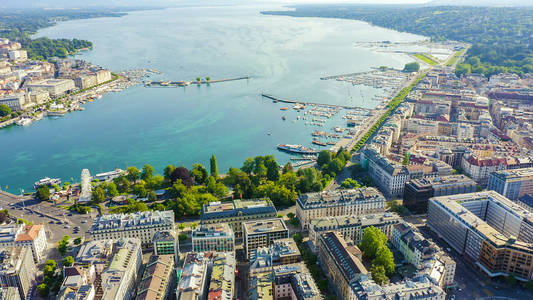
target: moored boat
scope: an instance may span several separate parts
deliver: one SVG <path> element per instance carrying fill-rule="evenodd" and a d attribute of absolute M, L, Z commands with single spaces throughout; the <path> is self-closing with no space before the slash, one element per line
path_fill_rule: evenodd
<path fill-rule="evenodd" d="M 46 185 L 46 186 L 50 186 L 55 185 L 53 184 L 59 185 L 61 184 L 61 180 L 57 178 L 52 178 L 46 177 L 44 178 L 39 180 L 34 183 L 34 188 L 36 189 L 41 186 Z"/>
<path fill-rule="evenodd" d="M 304 154 L 316 154 L 319 152 L 318 151 L 312 148 L 308 148 L 303 146 L 304 145 L 296 145 L 282 144 L 278 144 L 277 147 L 277 149 L 288 152 Z"/>

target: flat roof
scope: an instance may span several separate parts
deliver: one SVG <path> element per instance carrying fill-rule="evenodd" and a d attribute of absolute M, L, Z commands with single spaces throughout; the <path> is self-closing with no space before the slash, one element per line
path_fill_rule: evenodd
<path fill-rule="evenodd" d="M 258 234 L 288 230 L 284 221 L 280 218 L 272 218 L 274 219 L 269 219 L 246 222 L 243 223 L 243 229 L 248 235 L 253 234 Z"/>

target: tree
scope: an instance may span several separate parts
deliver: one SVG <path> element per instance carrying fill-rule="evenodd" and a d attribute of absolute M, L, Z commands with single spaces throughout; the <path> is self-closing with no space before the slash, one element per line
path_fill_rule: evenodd
<path fill-rule="evenodd" d="M 407 166 L 410 164 L 410 154 L 408 151 L 404 156 L 402 160 L 402 165 Z"/>
<path fill-rule="evenodd" d="M 341 183 L 341 187 L 346 189 L 355 188 L 360 188 L 361 186 L 357 180 L 351 178 L 347 178 Z"/>
<path fill-rule="evenodd" d="M 46 201 L 50 199 L 50 189 L 45 185 L 40 185 L 42 186 L 38 187 L 36 194 L 37 199 L 38 199 L 41 201 Z"/>
<path fill-rule="evenodd" d="M 63 262 L 63 266 L 68 267 L 72 266 L 74 264 L 74 260 L 72 256 L 68 256 L 64 258 L 62 264 Z"/>
<path fill-rule="evenodd" d="M 218 169 L 217 162 L 216 158 L 214 154 L 212 154 L 212 156 L 210 160 L 210 172 L 213 177 L 217 178 L 218 176 Z"/>
<path fill-rule="evenodd" d="M 50 292 L 50 290 L 49 286 L 45 283 L 42 283 L 38 285 L 38 292 L 40 296 L 44 298 L 48 296 Z"/>
<path fill-rule="evenodd" d="M 368 226 L 370 227 L 365 228 L 362 239 L 361 244 L 360 242 L 359 247 L 363 252 L 365 257 L 371 259 L 375 258 L 377 253 L 379 249 L 386 246 L 387 240 L 387 236 L 377 228 L 373 226 Z"/>
<path fill-rule="evenodd" d="M 132 166 L 131 166 L 127 168 L 127 174 L 126 176 L 129 181 L 133 183 L 135 183 L 139 177 L 140 172 L 136 167 Z"/>
<path fill-rule="evenodd" d="M 148 194 L 148 201 L 152 202 L 157 200 L 157 196 L 155 192 L 156 191 L 150 191 Z"/>
<path fill-rule="evenodd" d="M 205 77 L 206 82 L 210 82 L 211 78 L 210 80 L 210 77 Z"/>
<path fill-rule="evenodd" d="M 187 235 L 183 233 L 180 233 L 178 236 L 179 241 L 183 241 L 187 240 Z"/>
<path fill-rule="evenodd" d="M 117 188 L 117 184 L 116 186 L 115 182 L 111 181 L 107 186 L 107 195 L 112 198 L 118 196 L 119 194 Z"/>
<path fill-rule="evenodd" d="M 372 262 L 373 264 L 383 266 L 387 275 L 391 276 L 394 272 L 395 268 L 394 258 L 392 253 L 389 248 L 385 245 L 378 250 L 376 254 L 376 258 Z"/>
<path fill-rule="evenodd" d="M 80 245 L 82 243 L 82 239 L 81 237 L 77 237 L 73 242 L 75 243 L 73 244 L 77 246 Z"/>
<path fill-rule="evenodd" d="M 174 171 L 176 167 L 172 165 L 168 165 L 164 170 L 164 177 L 167 181 L 172 182 L 174 182 L 171 179 L 171 175 Z"/>
<path fill-rule="evenodd" d="M 179 179 L 186 187 L 191 187 L 193 184 L 193 179 L 191 176 L 190 172 L 185 167 L 181 166 L 173 170 L 171 176 L 172 182 L 174 182 Z"/>
<path fill-rule="evenodd" d="M 100 187 L 96 187 L 92 192 L 92 198 L 93 202 L 97 203 L 101 203 L 105 201 L 106 200 L 105 191 Z"/>
<path fill-rule="evenodd" d="M 12 111 L 11 110 L 7 105 L 1 104 L 0 105 L 0 117 L 5 117 L 10 115 Z"/>
<path fill-rule="evenodd" d="M 66 235 L 58 242 L 58 250 L 59 252 L 63 257 L 66 253 L 68 248 L 70 236 Z"/>
<path fill-rule="evenodd" d="M 142 179 L 145 181 L 149 180 L 154 174 L 154 168 L 150 165 L 149 164 L 145 164 L 142 170 L 141 176 L 141 180 Z"/>
<path fill-rule="evenodd" d="M 204 184 L 209 176 L 209 175 L 206 169 L 203 165 L 196 163 L 198 164 L 194 164 L 191 172 L 194 179 L 198 184 Z"/>
<path fill-rule="evenodd" d="M 326 292 L 328 287 L 328 280 L 326 279 L 321 279 L 317 281 L 317 286 L 321 292 Z"/>
<path fill-rule="evenodd" d="M 294 240 L 297 245 L 301 244 L 303 242 L 303 238 L 302 234 L 298 233 L 296 233 L 292 235 L 293 240 Z"/>
<path fill-rule="evenodd" d="M 8 219 L 8 215 L 5 215 L 7 214 L 3 211 L 0 211 L 0 224 L 1 224 L 5 223 Z"/>
<path fill-rule="evenodd" d="M 129 181 L 126 176 L 121 176 L 113 180 L 115 182 L 117 186 L 117 190 L 121 193 L 129 192 L 127 191 L 129 190 L 131 185 Z"/>
<path fill-rule="evenodd" d="M 386 272 L 384 267 L 381 265 L 377 265 L 373 264 L 370 271 L 371 271 L 372 278 L 377 284 L 382 285 L 382 284 L 387 282 L 388 281 L 388 277 L 386 276 Z"/>
<path fill-rule="evenodd" d="M 180 223 L 178 226 L 178 227 L 182 232 L 186 227 L 186 225 L 184 223 Z"/>
<path fill-rule="evenodd" d="M 321 167 L 330 163 L 332 154 L 331 151 L 325 150 L 321 150 L 323 151 L 320 151 L 317 159 L 317 163 L 319 167 Z"/>
<path fill-rule="evenodd" d="M 142 198 L 146 198 L 148 194 L 148 193 L 144 185 L 145 184 L 140 183 L 136 183 L 133 188 L 133 192 L 139 197 Z"/>
<path fill-rule="evenodd" d="M 201 82 L 201 78 L 199 77 L 198 78 L 197 76 L 196 81 L 198 84 Z"/>
<path fill-rule="evenodd" d="M 197 226 L 198 224 L 195 222 L 193 222 L 189 224 L 190 228 L 194 230 Z"/>
<path fill-rule="evenodd" d="M 406 72 L 418 72 L 420 69 L 420 64 L 417 62 L 411 62 L 413 63 L 409 63 L 405 64 L 403 71 Z"/>

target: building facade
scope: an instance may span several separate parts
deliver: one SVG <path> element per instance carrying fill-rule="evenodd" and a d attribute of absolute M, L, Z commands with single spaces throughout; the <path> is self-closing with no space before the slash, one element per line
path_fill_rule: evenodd
<path fill-rule="evenodd" d="M 427 213 L 427 205 L 429 198 L 434 197 L 458 194 L 469 193 L 475 192 L 477 188 L 476 182 L 464 175 L 452 175 L 448 176 L 444 176 L 431 178 L 414 179 L 406 182 L 403 200 L 403 205 L 410 210 L 410 212 L 417 214 L 422 214 Z"/>
<path fill-rule="evenodd" d="M 44 252 L 47 247 L 47 240 L 44 225 L 40 224 L 31 225 L 17 224 L 6 224 L 0 226 L 0 247 L 28 247 L 31 251 L 35 262 L 38 263 L 44 259 Z"/>
<path fill-rule="evenodd" d="M 314 252 L 318 252 L 320 244 L 320 235 L 328 231 L 336 231 L 342 234 L 343 238 L 347 240 L 350 240 L 357 244 L 362 240 L 365 228 L 372 226 L 379 228 L 391 240 L 394 226 L 402 220 L 399 214 L 387 212 L 385 213 L 379 213 L 360 216 L 347 216 L 325 217 L 317 219 L 313 219 L 309 227 L 309 239 L 312 243 Z"/>
<path fill-rule="evenodd" d="M 172 255 L 174 256 L 176 263 L 179 259 L 179 239 L 176 238 L 176 233 L 173 231 L 159 231 L 154 235 L 153 240 L 153 247 L 155 255 Z"/>
<path fill-rule="evenodd" d="M 235 240 L 234 236 L 233 231 L 230 226 L 226 223 L 217 224 L 201 225 L 192 232 L 192 248 L 194 252 L 207 252 L 211 251 L 222 252 L 229 252 L 235 250 Z"/>
<path fill-rule="evenodd" d="M 230 202 L 212 202 L 203 206 L 201 213 L 201 224 L 213 224 L 228 223 L 233 230 L 235 238 L 243 238 L 242 222 L 247 221 L 274 218 L 277 216 L 277 212 L 271 201 L 267 198 L 259 199 L 242 200 L 238 199 Z"/>
<path fill-rule="evenodd" d="M 321 266 L 330 281 L 335 283 L 335 290 L 339 299 L 353 299 L 351 285 L 357 281 L 368 277 L 368 272 L 360 260 L 348 251 L 349 247 L 342 236 L 337 232 L 330 232 L 332 231 L 320 235 L 320 248 L 318 257 Z"/>
<path fill-rule="evenodd" d="M 522 168 L 520 169 L 516 169 L 493 172 L 489 177 L 487 189 L 495 191 L 513 201 L 516 201 L 527 194 L 533 195 L 533 168 Z"/>
<path fill-rule="evenodd" d="M 141 281 L 137 287 L 137 293 L 136 300 L 168 300 L 173 299 L 176 279 L 176 273 L 174 269 L 174 255 L 152 255 L 146 265 Z"/>
<path fill-rule="evenodd" d="M 156 233 L 160 231 L 170 231 L 174 230 L 174 215 L 173 211 L 147 211 L 128 214 L 119 214 L 103 215 L 98 217 L 93 224 L 89 232 L 95 240 L 113 239 L 117 240 L 121 238 L 136 238 L 140 240 L 144 246 L 152 246 L 153 238 Z"/>
<path fill-rule="evenodd" d="M 299 219 L 303 229 L 308 229 L 312 220 L 318 218 L 333 216 L 353 215 L 355 216 L 381 212 L 385 211 L 385 199 L 382 194 L 378 192 L 375 188 L 361 188 L 354 189 L 327 191 L 303 194 L 298 197 L 296 205 L 296 215 Z"/>
<path fill-rule="evenodd" d="M 243 223 L 244 240 L 244 244 L 246 255 L 249 259 L 253 250 L 255 250 L 261 247 L 269 247 L 277 240 L 289 238 L 289 230 L 284 222 L 280 217 L 275 219 L 270 219 L 248 222 Z"/>
<path fill-rule="evenodd" d="M 30 292 L 36 284 L 36 279 L 37 269 L 31 251 L 28 247 L 8 247 L 0 249 L 0 285 L 3 287 L 13 287 L 17 289 L 20 299 L 26 299 L 31 298 Z"/>
<path fill-rule="evenodd" d="M 431 198 L 429 203 L 427 225 L 445 240 L 450 246 L 473 262 L 484 272 L 491 277 L 512 275 L 521 280 L 528 280 L 532 278 L 533 272 L 533 223 L 528 211 L 494 191 L 483 192 Z"/>

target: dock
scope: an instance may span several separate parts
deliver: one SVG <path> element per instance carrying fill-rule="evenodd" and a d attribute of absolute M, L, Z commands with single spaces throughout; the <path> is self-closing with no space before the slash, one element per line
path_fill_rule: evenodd
<path fill-rule="evenodd" d="M 353 106 L 337 105 L 331 104 L 327 104 L 312 102 L 305 101 L 291 100 L 278 98 L 269 94 L 262 93 L 261 95 L 262 97 L 270 99 L 276 102 L 288 103 L 293 104 L 301 104 L 311 106 L 327 107 L 332 108 L 352 109 L 357 110 L 371 111 L 371 109 L 361 107 Z"/>
<path fill-rule="evenodd" d="M 232 78 L 213 80 L 207 80 L 203 79 L 199 81 L 195 80 L 187 81 L 155 81 L 145 82 L 144 85 L 146 87 L 183 87 L 191 85 L 196 85 L 218 83 L 225 82 L 242 80 L 246 80 L 252 78 L 249 76 L 243 76 L 245 77 Z"/>

